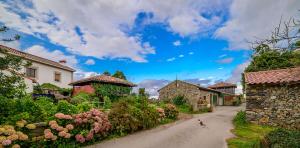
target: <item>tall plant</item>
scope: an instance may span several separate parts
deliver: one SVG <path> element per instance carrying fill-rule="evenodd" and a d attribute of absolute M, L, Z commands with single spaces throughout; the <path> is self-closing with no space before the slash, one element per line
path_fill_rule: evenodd
<path fill-rule="evenodd" d="M 23 75 L 23 74 L 19 72 L 21 71 L 22 67 L 31 65 L 29 64 L 31 63 L 23 61 L 21 58 L 11 54 L 9 54 L 7 50 L 3 48 L 0 48 L 0 59 L 0 83 L 1 81 L 0 90 L 0 96 L 2 96 L 6 98 L 19 98 L 25 96 L 25 90 L 26 86 L 24 82 Z M 9 42 L 15 41 L 21 38 L 17 34 L 14 38 L 2 39 L 0 41 Z M 0 27 L 0 33 L 5 33 L 8 29 L 8 28 L 4 26 L 5 27 Z"/>

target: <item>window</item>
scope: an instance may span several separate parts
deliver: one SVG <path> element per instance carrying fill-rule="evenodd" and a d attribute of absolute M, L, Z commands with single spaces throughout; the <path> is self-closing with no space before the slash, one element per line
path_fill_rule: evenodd
<path fill-rule="evenodd" d="M 59 82 L 61 81 L 61 73 L 59 72 L 55 72 L 54 77 L 54 81 Z"/>
<path fill-rule="evenodd" d="M 27 77 L 36 78 L 37 74 L 37 69 L 33 68 L 26 68 L 26 75 Z"/>

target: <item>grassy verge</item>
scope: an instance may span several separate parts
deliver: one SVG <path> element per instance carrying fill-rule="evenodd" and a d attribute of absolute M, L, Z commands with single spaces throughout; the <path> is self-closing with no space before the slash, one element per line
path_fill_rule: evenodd
<path fill-rule="evenodd" d="M 248 123 L 247 123 L 245 119 L 246 119 L 245 112 L 240 111 L 236 116 L 233 121 L 234 123 L 235 129 L 232 130 L 232 134 L 233 132 L 236 136 L 235 138 L 231 138 L 227 140 L 228 146 L 230 148 L 259 148 L 260 146 L 260 141 L 270 132 L 274 130 L 275 130 L 275 128 L 266 126 L 262 126 L 254 124 Z"/>
<path fill-rule="evenodd" d="M 182 104 L 184 105 L 176 105 L 177 109 L 178 107 L 179 112 L 189 114 L 197 114 L 206 113 L 210 111 L 207 107 L 207 109 L 203 109 L 198 111 L 193 111 L 190 105 L 186 104 Z"/>

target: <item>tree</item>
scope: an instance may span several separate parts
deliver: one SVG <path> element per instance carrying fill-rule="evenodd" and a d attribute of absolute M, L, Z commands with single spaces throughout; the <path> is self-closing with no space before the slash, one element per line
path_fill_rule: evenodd
<path fill-rule="evenodd" d="M 26 95 L 25 90 L 26 86 L 24 82 L 23 75 L 20 71 L 24 66 L 29 66 L 30 64 L 29 62 L 25 62 L 19 57 L 7 53 L 6 49 L 4 49 L 0 48 L 0 54 L 4 56 L 0 56 L 0 83 L 1 81 L 0 90 L 0 96 L 7 98 L 20 98 Z M 1 41 L 8 42 L 15 41 L 20 39 L 20 36 L 16 35 L 14 38 L 6 39 L 1 39 Z M 7 32 L 8 28 L 4 26 L 5 27 L 0 27 L 0 33 Z"/>
<path fill-rule="evenodd" d="M 110 72 L 106 71 L 105 72 L 104 70 L 103 75 L 110 76 L 111 76 Z"/>
<path fill-rule="evenodd" d="M 118 78 L 126 80 L 126 77 L 122 71 L 117 71 L 111 76 Z"/>

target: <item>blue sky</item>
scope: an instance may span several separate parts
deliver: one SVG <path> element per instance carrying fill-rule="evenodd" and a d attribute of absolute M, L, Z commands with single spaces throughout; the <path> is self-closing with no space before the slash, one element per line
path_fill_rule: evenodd
<path fill-rule="evenodd" d="M 21 41 L 7 44 L 7 45 L 30 53 L 57 61 L 65 58 L 69 65 L 78 70 L 74 76 L 78 79 L 101 73 L 107 70 L 112 73 L 117 70 L 123 71 L 130 80 L 142 87 L 146 87 L 151 95 L 157 95 L 156 90 L 176 78 L 204 85 L 209 85 L 221 81 L 236 83 L 240 82 L 240 74 L 249 62 L 251 54 L 249 42 L 257 38 L 267 37 L 275 26 L 279 23 L 281 17 L 285 19 L 292 17 L 299 17 L 300 2 L 296 0 L 279 0 L 275 2 L 271 0 L 246 0 L 242 1 L 234 0 L 175 0 L 158 1 L 122 0 L 70 1 L 25 0 L 5 1 L 0 1 L 0 23 L 12 29 L 2 37 L 15 33 L 22 35 Z"/>

